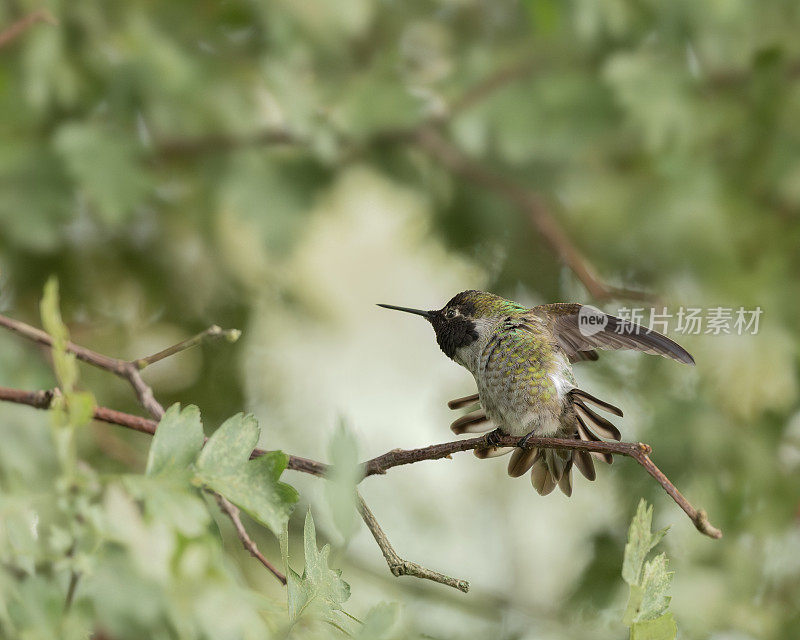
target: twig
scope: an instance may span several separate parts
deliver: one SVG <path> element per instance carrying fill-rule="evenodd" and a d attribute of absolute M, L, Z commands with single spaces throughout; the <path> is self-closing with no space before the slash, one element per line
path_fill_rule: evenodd
<path fill-rule="evenodd" d="M 721 538 L 722 532 L 710 524 L 704 511 L 695 509 L 650 459 L 651 446 L 641 443 L 594 441 L 590 442 L 570 439 L 546 438 L 529 438 L 528 446 L 532 447 L 601 452 L 631 457 L 647 470 L 690 518 L 700 532 L 713 538 Z M 473 438 L 437 444 L 412 450 L 395 449 L 363 463 L 364 477 L 381 474 L 394 467 L 448 457 L 455 453 L 472 450 L 487 445 L 487 435 Z M 155 421 L 97 406 L 94 415 L 95 419 L 154 435 L 156 425 Z M 53 391 L 25 391 L 0 387 L 0 400 L 15 402 L 46 410 L 53 396 Z M 324 463 L 301 457 L 288 455 L 288 469 L 321 477 L 325 476 L 328 467 Z M 497 446 L 517 446 L 519 439 L 513 436 L 500 436 L 497 442 Z M 250 457 L 256 457 L 266 454 L 266 450 L 254 449 Z"/>
<path fill-rule="evenodd" d="M 58 23 L 54 16 L 46 9 L 40 8 L 16 21 L 0 33 L 0 48 L 7 46 L 15 40 L 30 27 L 39 22 L 45 22 L 55 26 Z"/>
<path fill-rule="evenodd" d="M 366 525 L 372 534 L 382 553 L 393 575 L 397 577 L 405 575 L 429 580 L 455 588 L 465 593 L 469 591 L 469 583 L 464 580 L 456 579 L 428 569 L 416 563 L 401 558 L 396 552 L 382 529 L 360 494 L 356 492 L 358 503 L 358 508 Z"/>
<path fill-rule="evenodd" d="M 91 365 L 112 373 L 125 380 L 133 387 L 139 401 L 153 418 L 160 419 L 164 414 L 164 409 L 156 400 L 150 386 L 143 380 L 140 371 L 148 365 L 198 344 L 206 337 L 223 337 L 234 342 L 239 336 L 237 330 L 223 330 L 215 325 L 197 335 L 151 356 L 132 361 L 107 356 L 71 342 L 67 343 L 66 349 L 79 359 Z M 52 340 L 46 332 L 20 321 L 0 315 L 0 325 L 42 346 L 52 347 Z"/>
<path fill-rule="evenodd" d="M 154 420 L 131 414 L 118 411 L 106 407 L 96 406 L 93 413 L 93 419 L 102 422 L 119 426 L 150 435 L 155 434 L 158 423 Z M 29 406 L 40 409 L 49 409 L 56 390 L 28 391 L 4 387 L 0 387 L 0 400 Z M 328 470 L 328 466 L 322 462 L 298 456 L 289 455 L 288 465 L 289 469 L 324 478 Z M 259 457 L 268 453 L 266 450 L 255 448 L 251 454 L 251 458 Z"/>
<path fill-rule="evenodd" d="M 223 337 L 230 342 L 236 342 L 242 334 L 238 329 L 224 330 L 217 325 L 213 325 L 207 329 L 190 338 L 149 356 L 135 360 L 133 364 L 140 370 L 154 363 L 199 344 L 206 338 L 218 338 Z"/>
<path fill-rule="evenodd" d="M 212 492 L 221 510 L 230 518 L 241 541 L 245 549 L 276 577 L 283 585 L 286 585 L 286 576 L 274 567 L 259 550 L 257 546 L 247 532 L 240 518 L 240 510 L 232 503 L 220 494 Z"/>
<path fill-rule="evenodd" d="M 132 386 L 140 402 L 153 418 L 160 420 L 165 414 L 164 408 L 155 398 L 151 388 L 141 377 L 140 370 L 152 363 L 196 345 L 207 337 L 225 337 L 232 342 L 239 338 L 240 332 L 233 330 L 225 331 L 215 325 L 193 337 L 146 358 L 130 361 L 109 357 L 71 342 L 65 348 L 81 360 L 126 379 Z M 157 427 L 157 422 L 126 414 L 102 407 L 95 407 L 93 418 L 108 422 L 123 420 L 133 429 L 154 435 Z M 227 509 L 220 501 L 220 506 L 231 519 L 243 545 L 252 555 L 258 559 L 285 585 L 285 577 L 274 569 L 259 551 L 255 543 L 246 532 L 239 518 L 238 511 Z M 0 325 L 5 327 L 41 345 L 52 346 L 51 337 L 45 332 L 25 323 L 0 315 Z M 10 399 L 16 395 L 19 401 L 40 408 L 49 408 L 55 393 L 54 391 L 34 392 L 30 393 L 3 389 L 3 392 L 10 392 L 10 397 L 0 399 Z M 229 504 L 222 495 L 215 494 Z M 302 463 L 308 462 L 301 459 Z"/>
<path fill-rule="evenodd" d="M 541 438 L 532 437 L 528 439 L 527 448 L 545 448 L 601 452 L 631 457 L 644 467 L 651 476 L 656 479 L 665 491 L 689 517 L 700 532 L 712 538 L 722 538 L 722 532 L 711 524 L 704 510 L 695 509 L 666 476 L 649 458 L 652 449 L 649 445 L 642 443 L 595 441 L 589 442 L 575 439 Z M 454 453 L 487 446 L 488 435 L 474 438 L 434 445 L 422 448 L 409 450 L 397 449 L 372 459 L 364 463 L 365 476 L 385 473 L 389 468 L 413 463 L 424 460 L 432 460 L 447 457 Z M 518 446 L 519 438 L 514 436 L 500 436 L 496 441 L 496 446 Z"/>
<path fill-rule="evenodd" d="M 470 158 L 448 140 L 434 127 L 423 127 L 413 132 L 409 140 L 427 153 L 454 174 L 492 191 L 524 212 L 556 256 L 572 271 L 596 301 L 618 298 L 650 300 L 650 296 L 643 292 L 610 286 L 600 279 L 591 265 L 562 229 L 541 196 Z"/>

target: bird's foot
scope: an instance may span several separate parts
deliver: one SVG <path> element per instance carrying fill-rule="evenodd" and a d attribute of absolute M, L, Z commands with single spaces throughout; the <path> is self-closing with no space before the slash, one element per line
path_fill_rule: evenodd
<path fill-rule="evenodd" d="M 495 429 L 486 435 L 486 441 L 489 446 L 494 447 L 498 447 L 504 435 L 505 435 L 499 427 Z"/>
<path fill-rule="evenodd" d="M 517 442 L 517 447 L 524 449 L 528 447 L 528 443 L 534 435 L 534 431 L 531 431 Z"/>

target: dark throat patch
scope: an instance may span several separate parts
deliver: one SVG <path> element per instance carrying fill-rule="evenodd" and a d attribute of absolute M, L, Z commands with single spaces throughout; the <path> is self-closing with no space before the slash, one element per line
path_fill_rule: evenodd
<path fill-rule="evenodd" d="M 438 312 L 429 319 L 436 333 L 437 342 L 442 350 L 449 358 L 453 358 L 457 349 L 471 344 L 479 337 L 475 323 L 471 320 L 462 316 L 458 316 L 449 320 L 445 318 L 441 312 Z"/>

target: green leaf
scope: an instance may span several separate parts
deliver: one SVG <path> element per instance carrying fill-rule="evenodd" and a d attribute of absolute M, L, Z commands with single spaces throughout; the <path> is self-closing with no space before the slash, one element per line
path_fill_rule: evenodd
<path fill-rule="evenodd" d="M 260 431 L 255 416 L 239 413 L 225 421 L 209 439 L 199 456 L 196 464 L 198 480 L 227 498 L 278 535 L 287 521 L 298 498 L 296 490 L 289 485 L 278 481 L 289 460 L 283 452 L 273 451 L 253 460 L 248 459 L 258 440 Z"/>
<path fill-rule="evenodd" d="M 281 549 L 287 577 L 288 603 L 289 620 L 296 621 L 301 615 L 310 613 L 325 618 L 330 618 L 334 611 L 341 611 L 344 603 L 350 598 L 350 587 L 341 577 L 341 571 L 331 569 L 328 565 L 330 546 L 326 544 L 321 550 L 317 550 L 315 526 L 310 511 L 306 515 L 304 530 L 304 544 L 305 566 L 302 576 L 297 574 L 288 564 L 288 528 L 284 528 L 281 537 Z"/>
<path fill-rule="evenodd" d="M 115 223 L 126 220 L 142 202 L 150 190 L 150 179 L 139 159 L 135 142 L 132 138 L 98 125 L 86 123 L 73 123 L 62 126 L 55 135 L 55 148 L 64 159 L 68 170 L 81 190 L 87 194 L 95 209 L 107 222 Z"/>
<path fill-rule="evenodd" d="M 143 475 L 125 475 L 122 480 L 125 488 L 132 496 L 141 502 L 150 522 L 157 522 L 161 525 L 165 525 L 187 537 L 196 537 L 201 535 L 206 529 L 210 520 L 210 515 L 206 505 L 198 494 L 197 490 L 192 488 L 177 475 L 141 476 Z"/>
<path fill-rule="evenodd" d="M 78 427 L 86 425 L 90 422 L 94 414 L 95 402 L 93 395 L 89 392 L 82 392 L 72 391 L 66 398 L 67 419 L 72 427 Z"/>
<path fill-rule="evenodd" d="M 77 381 L 78 373 L 75 355 L 66 351 L 69 339 L 67 329 L 62 320 L 59 302 L 59 291 L 58 280 L 51 276 L 45 284 L 43 297 L 40 304 L 40 313 L 44 329 L 50 336 L 52 340 L 52 350 L 53 364 L 60 389 L 66 395 L 71 393 Z"/>
<path fill-rule="evenodd" d="M 673 640 L 677 635 L 677 626 L 672 613 L 665 613 L 657 619 L 634 623 L 630 632 L 630 640 Z"/>
<path fill-rule="evenodd" d="M 58 280 L 51 276 L 45 285 L 43 297 L 40 303 L 40 312 L 44 329 L 50 335 L 52 342 L 51 350 L 53 366 L 61 393 L 51 402 L 53 427 L 53 437 L 61 467 L 65 473 L 70 474 L 74 471 L 77 457 L 74 440 L 74 429 L 89 424 L 94 412 L 95 402 L 91 393 L 74 391 L 79 377 L 75 355 L 67 350 L 69 339 L 68 331 L 62 320 L 60 310 Z"/>
<path fill-rule="evenodd" d="M 400 608 L 397 603 L 379 603 L 369 611 L 363 621 L 363 625 L 355 636 L 356 640 L 387 640 L 394 636 L 394 632 L 399 618 Z"/>
<path fill-rule="evenodd" d="M 647 504 L 643 498 L 639 503 L 636 514 L 632 520 L 628 534 L 628 541 L 625 547 L 622 574 L 623 579 L 630 585 L 640 584 L 641 569 L 646 556 L 664 536 L 668 528 L 652 533 L 651 529 L 653 508 Z"/>
<path fill-rule="evenodd" d="M 203 447 L 204 435 L 199 410 L 196 406 L 190 405 L 181 410 L 180 404 L 176 403 L 169 408 L 159 423 L 150 447 L 147 461 L 146 474 L 150 476 L 175 471 L 185 471 L 195 460 Z"/>
<path fill-rule="evenodd" d="M 643 596 L 643 590 L 641 586 L 637 585 L 630 585 L 628 600 L 622 621 L 624 625 L 629 627 L 633 625 L 642 602 Z"/>
<path fill-rule="evenodd" d="M 663 553 L 645 562 L 647 556 L 653 548 L 664 536 L 666 529 L 653 533 L 651 529 L 653 509 L 642 499 L 630 524 L 622 571 L 623 579 L 630 585 L 629 596 L 622 623 L 631 628 L 631 638 L 635 626 L 641 623 L 663 618 L 670 602 L 669 591 L 673 574 L 667 570 L 668 559 Z M 646 633 L 643 629 L 638 633 Z"/>
<path fill-rule="evenodd" d="M 358 516 L 356 501 L 356 486 L 363 477 L 363 471 L 359 463 L 357 442 L 353 434 L 346 427 L 344 423 L 340 423 L 333 435 L 329 445 L 329 458 L 331 465 L 328 475 L 328 481 L 325 485 L 325 494 L 332 513 L 334 524 L 347 541 L 357 532 L 360 520 Z"/>
<path fill-rule="evenodd" d="M 667 594 L 671 585 L 673 573 L 667 570 L 668 560 L 663 553 L 645 563 L 642 578 L 642 598 L 638 613 L 635 619 L 638 622 L 657 618 L 665 612 L 671 599 Z"/>

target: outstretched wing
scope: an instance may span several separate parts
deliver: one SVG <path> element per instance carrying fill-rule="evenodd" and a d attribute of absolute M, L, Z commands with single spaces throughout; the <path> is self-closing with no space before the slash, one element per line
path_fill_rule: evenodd
<path fill-rule="evenodd" d="M 694 365 L 695 361 L 689 353 L 674 341 L 661 334 L 630 321 L 619 318 L 579 304 L 557 303 L 534 307 L 532 311 L 549 322 L 552 330 L 559 344 L 573 362 L 582 359 L 582 353 L 596 349 L 616 350 L 621 349 L 631 349 L 665 357 L 687 364 Z M 590 316 L 605 316 L 604 326 L 586 324 L 581 331 L 580 318 Z M 581 313 L 582 308 L 586 309 Z"/>

